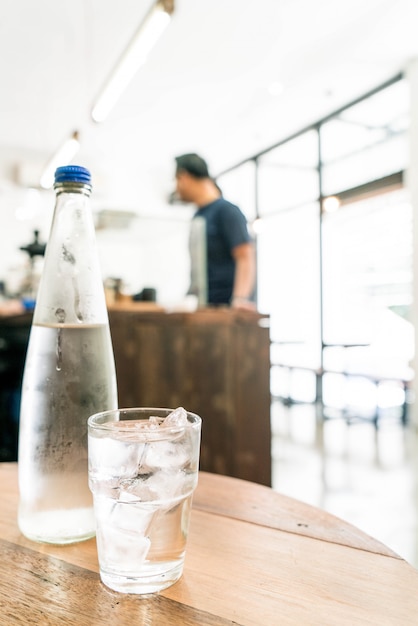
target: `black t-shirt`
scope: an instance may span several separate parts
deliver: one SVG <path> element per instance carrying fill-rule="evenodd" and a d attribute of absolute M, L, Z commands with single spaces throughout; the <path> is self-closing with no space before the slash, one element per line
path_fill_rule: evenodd
<path fill-rule="evenodd" d="M 235 270 L 235 262 L 232 255 L 232 250 L 237 246 L 250 241 L 250 237 L 248 232 L 246 218 L 238 207 L 222 198 L 220 198 L 199 209 L 195 216 L 204 218 L 206 225 L 208 300 L 208 304 L 229 304 L 232 294 Z"/>

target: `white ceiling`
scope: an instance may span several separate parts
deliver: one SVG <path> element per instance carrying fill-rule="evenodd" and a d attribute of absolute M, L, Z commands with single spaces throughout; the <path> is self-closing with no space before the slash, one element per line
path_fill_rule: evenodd
<path fill-rule="evenodd" d="M 0 0 L 0 179 L 11 179 L 18 166 L 22 183 L 31 184 L 54 151 L 76 129 L 80 132 L 82 147 L 74 161 L 89 166 L 99 182 L 103 201 L 124 208 L 155 198 L 163 201 L 172 187 L 174 155 L 195 150 L 206 156 L 215 173 L 272 144 L 400 72 L 418 52 L 418 0 L 218 0 L 175 0 L 175 13 L 169 27 L 104 124 L 94 124 L 89 115 L 95 96 L 151 5 L 150 0 Z M 268 89 L 277 82 L 283 87 L 280 95 L 272 95 Z"/>

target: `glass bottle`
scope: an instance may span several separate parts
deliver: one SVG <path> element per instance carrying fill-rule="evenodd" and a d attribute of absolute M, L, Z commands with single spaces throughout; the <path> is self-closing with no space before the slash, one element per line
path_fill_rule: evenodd
<path fill-rule="evenodd" d="M 32 540 L 61 544 L 84 540 L 94 535 L 95 529 L 91 495 L 88 484 L 87 437 L 87 420 L 90 414 L 117 407 L 116 375 L 106 304 L 96 245 L 94 225 L 90 207 L 91 179 L 89 171 L 79 166 L 66 166 L 57 169 L 55 175 L 56 202 L 49 240 L 46 249 L 44 266 L 38 291 L 23 377 L 19 436 L 18 467 L 20 496 L 18 522 L 21 532 Z"/>

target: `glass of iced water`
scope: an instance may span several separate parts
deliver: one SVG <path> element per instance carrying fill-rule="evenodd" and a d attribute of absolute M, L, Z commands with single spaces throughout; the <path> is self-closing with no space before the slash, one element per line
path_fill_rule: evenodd
<path fill-rule="evenodd" d="M 200 445 L 201 417 L 180 407 L 174 410 L 159 408 L 135 408 L 111 410 L 92 415 L 88 420 L 89 485 L 93 494 L 100 576 L 103 583 L 114 590 L 125 593 L 147 594 L 160 591 L 176 582 L 182 576 L 193 493 L 197 485 Z"/>

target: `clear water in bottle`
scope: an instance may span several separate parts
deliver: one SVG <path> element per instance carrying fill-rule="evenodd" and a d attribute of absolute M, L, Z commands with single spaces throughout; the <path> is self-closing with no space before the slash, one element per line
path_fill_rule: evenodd
<path fill-rule="evenodd" d="M 95 532 L 92 499 L 87 480 L 87 420 L 90 415 L 107 408 L 115 408 L 117 401 L 113 355 L 108 325 L 33 325 L 22 389 L 20 449 L 25 451 L 19 459 L 19 486 L 21 496 L 18 521 L 21 531 L 31 539 L 55 543 L 67 543 L 92 537 Z"/>

